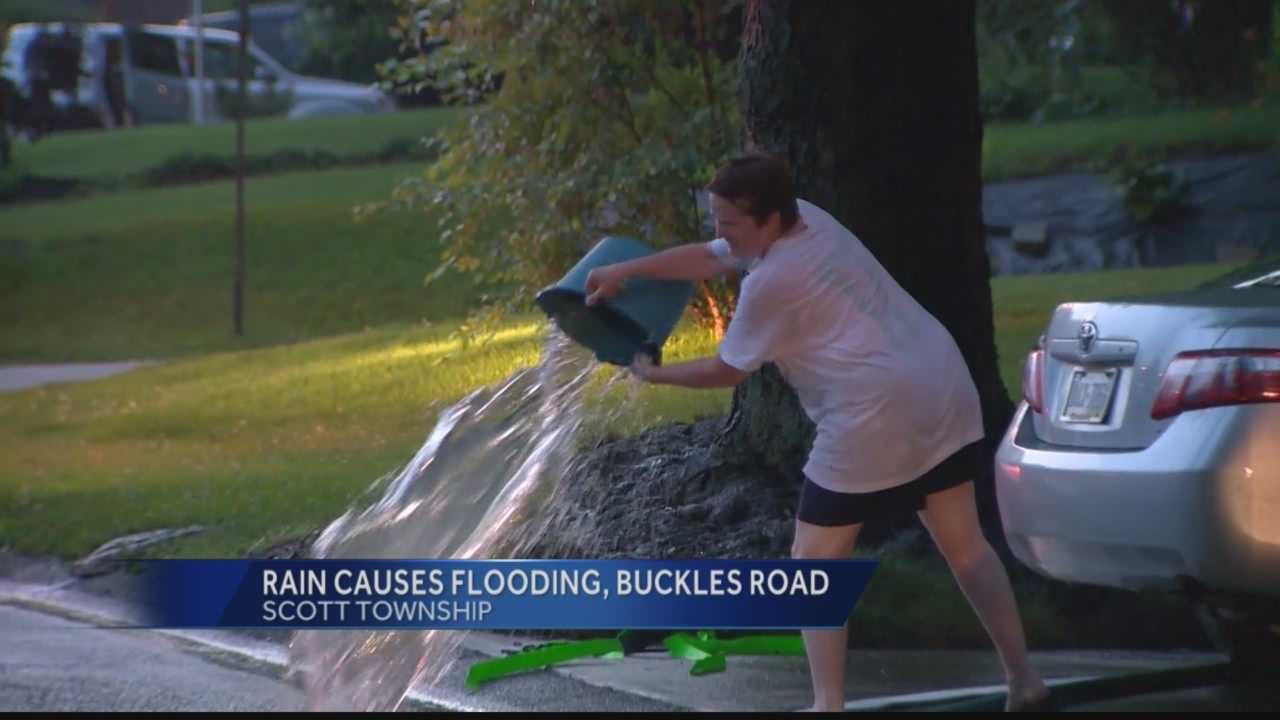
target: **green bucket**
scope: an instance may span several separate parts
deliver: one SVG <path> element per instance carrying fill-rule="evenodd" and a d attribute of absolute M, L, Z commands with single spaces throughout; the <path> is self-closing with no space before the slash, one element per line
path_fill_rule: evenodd
<path fill-rule="evenodd" d="M 654 250 L 643 243 L 627 237 L 611 236 L 604 238 L 590 251 L 556 284 L 538 293 L 536 302 L 566 335 L 594 352 L 598 360 L 621 366 L 629 366 L 637 352 L 647 352 L 657 362 L 661 362 L 661 348 L 678 322 L 693 294 L 694 286 L 691 282 L 631 278 L 617 295 L 588 307 L 585 303 L 587 275 L 595 268 L 653 254 Z"/>

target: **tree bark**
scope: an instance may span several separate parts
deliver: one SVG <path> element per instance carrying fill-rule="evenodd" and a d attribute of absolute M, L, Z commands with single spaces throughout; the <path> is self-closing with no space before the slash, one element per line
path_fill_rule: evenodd
<path fill-rule="evenodd" d="M 853 232 L 907 291 L 948 328 L 962 351 L 982 399 L 986 438 L 993 453 L 1013 408 L 999 374 L 994 339 L 989 260 L 986 252 L 981 205 L 981 152 L 983 127 L 978 104 L 978 83 L 973 0 L 950 0 L 938 3 L 748 1 L 740 61 L 740 97 L 748 147 L 780 152 L 792 163 L 798 195 L 824 208 Z M 760 461 L 798 475 L 813 435 L 812 425 L 776 369 L 769 365 L 737 389 L 722 441 L 736 452 L 756 454 Z M 983 528 L 998 547 L 1003 546 L 990 468 L 976 483 Z"/>

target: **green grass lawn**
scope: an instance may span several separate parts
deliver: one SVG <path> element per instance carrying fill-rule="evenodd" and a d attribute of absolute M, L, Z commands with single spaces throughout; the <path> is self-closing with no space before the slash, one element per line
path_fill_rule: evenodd
<path fill-rule="evenodd" d="M 330 519 L 371 482 L 410 458 L 430 429 L 437 411 L 470 391 L 537 360 L 541 317 L 516 318 L 495 341 L 463 351 L 448 338 L 478 291 L 458 275 L 425 289 L 421 280 L 435 260 L 432 226 L 421 213 L 390 213 L 356 225 L 350 206 L 386 197 L 398 179 L 421 171 L 416 165 L 346 169 L 255 179 L 248 186 L 249 272 L 245 339 L 233 337 L 230 322 L 232 183 L 222 183 L 122 193 L 0 209 L 0 257 L 19 260 L 0 265 L 0 363 L 164 357 L 175 362 L 101 382 L 0 395 L 0 545 L 35 555 L 78 556 L 108 538 L 139 530 L 196 522 L 212 526 L 210 532 L 164 549 L 200 555 L 236 554 L 262 540 L 309 528 Z M 729 393 L 689 394 L 648 388 L 643 413 L 619 417 L 613 432 L 630 432 L 652 422 L 721 413 Z M 666 348 L 670 357 L 689 357 L 713 347 L 705 332 L 685 326 Z"/>
<path fill-rule="evenodd" d="M 467 309 L 472 288 L 464 278 L 448 275 L 437 288 L 423 289 L 420 281 L 434 261 L 434 238 L 427 218 L 417 213 L 391 213 L 357 225 L 351 218 L 351 204 L 385 197 L 396 181 L 420 170 L 415 164 L 329 171 L 255 179 L 249 184 L 246 337 L 231 334 L 230 304 L 232 185 L 224 183 L 98 196 L 61 203 L 20 206 L 0 210 L 0 252 L 19 261 L 0 265 L 0 296 L 7 310 L 0 318 L 0 362 L 103 361 L 233 350 L 318 338 L 391 322 L 438 322 L 457 317 Z M 1192 286 L 1223 270 L 1213 265 L 1153 270 L 1135 270 L 1055 276 L 1051 283 L 1038 276 L 996 278 L 993 287 L 1002 374 L 1011 392 L 1016 394 L 1022 360 L 1055 304 L 1072 299 L 1159 292 Z M 129 222 L 103 226 L 100 217 L 129 217 Z"/>
<path fill-rule="evenodd" d="M 1060 171 L 1095 169 L 1105 159 L 1121 152 L 1167 155 L 1221 151 L 1254 150 L 1273 147 L 1280 138 L 1280 104 L 1244 106 L 1100 117 L 1040 124 L 991 123 L 985 130 L 983 159 L 984 180 L 993 181 Z M 131 177 L 185 153 L 206 153 L 228 156 L 234 155 L 234 124 L 210 126 L 160 125 L 107 133 L 94 131 L 57 134 L 33 145 L 15 144 L 14 164 L 31 174 L 109 183 Z M 348 159 L 377 152 L 396 140 L 421 138 L 459 121 L 468 111 L 464 108 L 433 108 L 380 115 L 319 118 L 292 121 L 281 118 L 253 120 L 247 126 L 247 152 L 264 156 L 280 150 L 324 150 Z"/>
<path fill-rule="evenodd" d="M 422 213 L 390 213 L 356 225 L 352 218 L 352 204 L 386 198 L 397 181 L 422 171 L 418 165 L 381 166 L 256 178 L 247 183 L 247 282 L 244 339 L 233 337 L 231 321 L 234 184 L 222 183 L 93 196 L 70 201 L 0 208 L 0 361 L 62 361 L 165 357 L 218 350 L 238 349 L 317 338 L 390 322 L 436 322 L 460 315 L 467 307 L 470 282 L 448 275 L 432 293 L 422 287 L 422 279 L 436 261 L 434 230 Z"/>
<path fill-rule="evenodd" d="M 14 143 L 14 162 L 36 175 L 94 181 L 112 181 L 127 178 L 185 153 L 235 156 L 235 123 L 221 123 L 202 127 L 182 124 L 156 125 L 108 132 L 90 131 L 58 133 L 33 144 Z M 376 153 L 393 141 L 426 137 L 464 117 L 466 108 L 427 108 L 375 115 L 334 116 L 294 120 L 283 118 L 256 119 L 246 123 L 246 154 L 265 155 L 284 149 L 323 150 L 343 158 Z"/>
<path fill-rule="evenodd" d="M 214 353 L 84 385 L 55 386 L 0 395 L 0 543 L 27 554 L 75 557 L 114 536 L 154 528 L 197 523 L 211 526 L 207 534 L 167 547 L 165 551 L 201 555 L 237 554 L 260 540 L 309 529 L 330 520 L 374 480 L 409 460 L 428 434 L 438 411 L 470 391 L 537 362 L 543 321 L 533 316 L 515 319 L 491 342 L 462 351 L 448 337 L 449 326 L 423 328 L 397 324 L 323 340 L 263 350 Z M 687 420 L 724 411 L 729 396 L 727 390 L 690 394 L 667 388 L 648 387 L 636 413 L 620 417 L 612 432 L 630 432 L 661 420 Z M 712 350 L 711 338 L 696 328 L 684 327 L 666 349 L 672 359 L 688 358 Z"/>
<path fill-rule="evenodd" d="M 1273 104 L 1256 107 L 1244 106 L 1224 108 L 1172 111 L 1149 115 L 1102 117 L 1048 123 L 1038 126 L 1030 124 L 990 124 L 985 131 L 983 153 L 983 177 L 991 181 L 1073 170 L 1097 169 L 1103 161 L 1122 152 L 1141 155 L 1171 155 L 1256 150 L 1275 147 L 1280 138 L 1280 105 Z"/>

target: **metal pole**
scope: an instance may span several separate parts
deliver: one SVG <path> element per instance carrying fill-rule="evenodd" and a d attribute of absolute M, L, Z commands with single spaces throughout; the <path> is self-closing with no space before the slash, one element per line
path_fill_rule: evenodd
<path fill-rule="evenodd" d="M 243 336 L 243 295 L 245 283 L 245 234 L 244 219 L 245 149 L 245 117 L 247 105 L 247 80 L 249 25 L 248 0 L 239 0 L 240 34 L 238 72 L 238 101 L 236 111 L 236 150 L 237 158 L 235 240 L 236 245 L 235 260 L 235 272 L 233 296 L 233 311 L 235 332 L 236 336 Z"/>
<path fill-rule="evenodd" d="M 195 91 L 194 118 L 196 125 L 204 125 L 206 121 L 205 106 L 204 41 L 203 0 L 193 0 L 193 13 L 196 32 L 196 40 L 194 53 L 196 86 Z"/>
<path fill-rule="evenodd" d="M 132 63 L 133 55 L 130 42 L 130 36 L 135 26 L 131 24 L 124 24 L 121 36 L 121 81 L 123 85 L 121 115 L 122 125 L 127 128 L 133 128 L 137 123 L 134 114 L 134 105 L 133 101 L 135 93 L 132 87 L 133 82 Z"/>

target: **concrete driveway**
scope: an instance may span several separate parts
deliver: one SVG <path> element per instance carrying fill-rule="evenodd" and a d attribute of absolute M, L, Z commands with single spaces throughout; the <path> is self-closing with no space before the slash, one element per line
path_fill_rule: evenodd
<path fill-rule="evenodd" d="M 0 392 L 10 392 L 59 383 L 80 382 L 98 379 L 130 371 L 140 367 L 156 364 L 156 361 L 125 361 L 127 362 L 101 363 L 45 364 L 0 366 Z"/>

